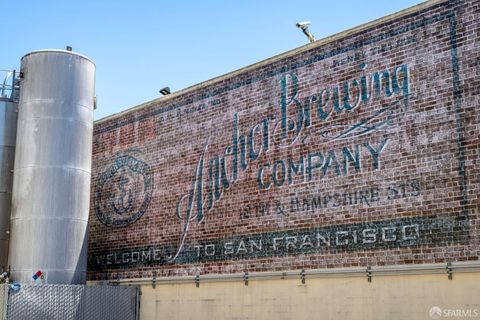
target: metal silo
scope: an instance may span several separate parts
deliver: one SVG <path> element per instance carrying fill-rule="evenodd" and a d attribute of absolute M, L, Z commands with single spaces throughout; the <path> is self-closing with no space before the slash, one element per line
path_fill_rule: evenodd
<path fill-rule="evenodd" d="M 17 122 L 18 95 L 17 96 L 15 71 L 6 71 L 1 74 L 5 76 L 5 80 L 0 85 L 0 271 L 6 271 L 8 267 L 7 263 L 8 253 L 8 244 L 10 225 L 11 202 L 12 194 L 13 172 L 15 149 Z"/>
<path fill-rule="evenodd" d="M 58 50 L 43 50 L 29 53 L 22 57 L 17 139 L 14 174 L 9 259 L 12 280 L 24 283 L 31 283 L 36 272 L 41 271 L 43 283 L 82 284 L 86 281 L 87 247 L 87 228 L 89 207 L 94 98 L 95 64 L 85 56 L 70 51 Z"/>

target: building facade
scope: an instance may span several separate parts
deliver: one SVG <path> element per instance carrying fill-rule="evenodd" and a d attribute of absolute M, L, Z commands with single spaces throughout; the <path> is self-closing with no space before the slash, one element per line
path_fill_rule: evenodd
<path fill-rule="evenodd" d="M 142 285 L 142 319 L 232 318 L 239 319 L 287 318 L 310 319 L 323 315 L 330 318 L 427 318 L 460 310 L 480 317 L 480 299 L 473 294 L 480 289 L 479 202 L 479 77 L 480 63 L 479 36 L 480 6 L 478 1 L 438 1 L 434 0 L 305 46 L 98 121 L 94 129 L 92 192 L 89 240 L 89 280 Z"/>

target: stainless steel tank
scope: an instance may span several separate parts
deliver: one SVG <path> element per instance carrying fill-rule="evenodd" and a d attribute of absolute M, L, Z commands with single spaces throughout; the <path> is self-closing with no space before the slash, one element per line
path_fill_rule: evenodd
<path fill-rule="evenodd" d="M 13 171 L 14 163 L 17 121 L 17 110 L 18 104 L 8 97 L 0 97 L 0 272 L 6 271 L 8 268 L 7 260 L 8 256 L 8 244 L 10 225 L 11 202 L 12 196 Z"/>
<path fill-rule="evenodd" d="M 39 270 L 43 275 L 40 282 L 55 284 L 84 284 L 86 280 L 87 248 L 87 226 L 89 209 L 94 97 L 95 64 L 85 56 L 70 51 L 56 50 L 43 50 L 30 53 L 22 57 L 18 125 L 13 188 L 9 259 L 12 280 L 23 283 L 30 283 L 35 280 L 31 277 Z"/>

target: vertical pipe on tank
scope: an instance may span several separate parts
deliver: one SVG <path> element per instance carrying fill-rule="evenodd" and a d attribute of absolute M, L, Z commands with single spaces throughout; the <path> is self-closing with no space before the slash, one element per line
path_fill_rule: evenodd
<path fill-rule="evenodd" d="M 8 267 L 7 263 L 8 253 L 8 244 L 10 225 L 11 203 L 12 193 L 13 173 L 15 149 L 16 132 L 17 126 L 17 109 L 18 105 L 12 98 L 0 97 L 0 272 L 6 271 Z"/>
<path fill-rule="evenodd" d="M 40 270 L 45 277 L 42 282 L 54 284 L 84 284 L 86 280 L 87 251 L 87 228 L 89 211 L 94 91 L 95 65 L 91 60 L 77 53 L 61 50 L 43 50 L 30 53 L 22 57 L 19 107 L 17 139 L 12 200 L 11 231 L 9 258 L 12 280 L 24 283 L 31 283 L 33 274 Z"/>

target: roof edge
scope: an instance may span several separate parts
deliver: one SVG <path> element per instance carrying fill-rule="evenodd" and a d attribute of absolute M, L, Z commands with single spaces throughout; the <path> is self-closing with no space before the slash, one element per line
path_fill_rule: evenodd
<path fill-rule="evenodd" d="M 35 50 L 27 53 L 22 56 L 21 60 L 22 60 L 26 57 L 32 55 L 44 53 L 57 53 L 70 55 L 79 57 L 89 61 L 95 66 L 95 62 L 90 58 L 83 54 L 77 52 L 60 49 L 42 49 L 40 50 Z"/>

